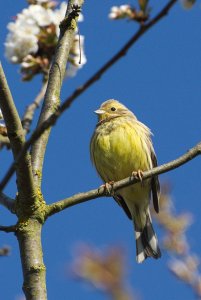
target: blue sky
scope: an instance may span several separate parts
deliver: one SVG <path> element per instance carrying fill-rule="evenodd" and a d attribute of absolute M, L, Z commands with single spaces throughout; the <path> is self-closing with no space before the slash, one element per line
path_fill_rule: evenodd
<path fill-rule="evenodd" d="M 178 2 L 164 19 L 142 37 L 136 45 L 94 85 L 76 100 L 70 109 L 66 111 L 52 131 L 45 159 L 43 181 L 43 192 L 48 204 L 79 192 L 86 191 L 98 187 L 101 182 L 90 162 L 89 147 L 90 139 L 96 123 L 96 117 L 93 112 L 106 99 L 115 98 L 133 110 L 139 119 L 151 128 L 154 134 L 153 140 L 159 164 L 167 162 L 179 156 L 200 141 L 201 131 L 201 103 L 200 99 L 201 89 L 201 41 L 200 37 L 201 15 L 200 2 L 189 11 L 184 10 Z M 86 286 L 72 280 L 66 273 L 74 257 L 74 249 L 78 242 L 86 242 L 103 250 L 111 245 L 122 245 L 127 255 L 129 285 L 140 294 L 142 299 L 185 300 L 194 298 L 192 291 L 174 278 L 166 268 L 168 257 L 165 252 L 159 261 L 150 260 L 141 265 L 137 265 L 135 259 L 135 245 L 132 225 L 121 210 L 112 199 L 103 198 L 73 207 L 49 219 L 43 229 L 44 260 L 47 267 L 48 300 L 79 299 L 104 299 L 104 295 L 94 292 Z M 126 3 L 120 0 L 102 1 L 86 1 L 83 10 L 85 20 L 80 26 L 81 34 L 85 34 L 86 44 L 85 49 L 88 62 L 75 78 L 64 82 L 62 93 L 62 101 L 77 87 L 81 84 L 124 44 L 137 28 L 135 23 L 123 21 L 110 21 L 107 16 L 111 6 Z M 174 204 L 178 212 L 188 211 L 193 214 L 194 222 L 187 234 L 193 252 L 200 256 L 201 251 L 200 234 L 201 227 L 200 210 L 201 189 L 199 168 L 201 159 L 198 158 L 178 169 L 160 177 L 162 182 L 168 181 L 171 185 Z M 7 0 L 1 4 L 1 14 L 0 57 L 17 107 L 21 116 L 26 106 L 30 103 L 39 90 L 41 82 L 39 77 L 28 83 L 22 82 L 17 68 L 6 61 L 4 57 L 4 43 L 7 31 L 6 26 L 11 19 L 26 6 L 26 1 Z M 1 232 L 0 245 L 10 245 L 12 249 L 10 257 L 1 258 L 0 276 L 1 280 L 1 298 L 7 300 L 17 300 L 16 296 L 21 294 L 22 277 L 18 247 L 15 237 Z M 10 153 L 4 150 L 0 154 L 1 163 L 0 176 L 7 170 L 12 158 Z M 13 224 L 16 219 L 1 207 L 1 225 Z M 13 197 L 15 196 L 15 179 L 6 187 L 6 193 Z M 153 15 L 167 2 L 152 1 Z M 160 229 L 155 226 L 159 236 L 161 236 Z"/>

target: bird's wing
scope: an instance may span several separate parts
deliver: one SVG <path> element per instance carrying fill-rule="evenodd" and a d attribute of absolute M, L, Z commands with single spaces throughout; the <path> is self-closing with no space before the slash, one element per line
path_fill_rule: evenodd
<path fill-rule="evenodd" d="M 154 176 L 153 178 L 152 176 L 151 183 L 151 187 L 153 203 L 154 208 L 157 213 L 159 213 L 159 200 L 160 188 L 160 184 L 158 178 L 158 176 Z M 153 149 L 152 151 L 151 149 L 151 156 L 153 167 L 156 167 L 157 165 L 157 160 L 156 156 Z"/>
<path fill-rule="evenodd" d="M 132 217 L 128 207 L 126 203 L 121 195 L 116 195 L 113 197 L 114 199 L 118 204 L 119 205 L 122 207 L 128 218 L 132 220 Z"/>

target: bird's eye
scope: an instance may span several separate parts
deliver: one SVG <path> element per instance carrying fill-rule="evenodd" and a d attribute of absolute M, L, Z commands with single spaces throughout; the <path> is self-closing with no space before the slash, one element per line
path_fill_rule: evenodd
<path fill-rule="evenodd" d="M 116 111 L 116 108 L 115 107 L 111 107 L 111 111 Z"/>

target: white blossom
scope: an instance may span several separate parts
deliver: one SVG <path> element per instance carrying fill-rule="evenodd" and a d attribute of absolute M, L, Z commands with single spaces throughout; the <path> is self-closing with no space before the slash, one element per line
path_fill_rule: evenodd
<path fill-rule="evenodd" d="M 3 119 L 3 115 L 1 109 L 0 110 L 0 119 Z"/>
<path fill-rule="evenodd" d="M 128 12 L 126 11 L 131 8 L 130 7 L 129 5 L 121 5 L 119 8 L 121 12 Z"/>
<path fill-rule="evenodd" d="M 28 68 L 29 68 L 34 65 L 33 61 L 32 60 L 32 56 L 28 55 L 27 55 L 25 60 L 21 63 L 21 67 L 25 69 Z"/>
<path fill-rule="evenodd" d="M 26 68 L 29 72 L 30 68 L 36 64 L 40 64 L 41 57 L 37 58 L 37 53 L 39 49 L 41 54 L 41 52 L 46 48 L 42 49 L 46 36 L 48 40 L 48 32 L 51 34 L 55 34 L 55 38 L 59 36 L 59 26 L 65 15 L 67 6 L 66 2 L 62 2 L 58 9 L 44 7 L 40 4 L 47 2 L 49 0 L 37 0 L 37 4 L 30 4 L 27 8 L 23 9 L 21 13 L 17 14 L 15 22 L 10 22 L 7 26 L 9 31 L 6 38 L 5 45 L 5 54 L 8 60 L 9 60 L 13 63 L 20 63 L 26 78 Z M 87 60 L 84 51 L 84 36 L 80 36 L 80 47 L 79 44 L 79 40 L 78 35 L 75 34 L 73 46 L 70 52 L 69 65 L 72 70 L 68 72 L 72 74 L 86 63 Z M 83 15 L 80 13 L 78 21 L 83 21 Z M 79 63 L 80 59 L 80 50 L 81 52 L 81 63 Z M 42 36 L 42 43 L 39 42 Z M 52 40 L 54 41 L 54 37 L 51 36 Z M 48 31 L 48 26 L 50 26 L 50 30 Z M 51 46 L 54 47 L 54 42 Z M 39 44 L 41 48 L 39 48 Z"/>
<path fill-rule="evenodd" d="M 39 32 L 40 31 L 38 26 L 33 19 L 29 19 L 24 17 L 23 15 L 19 14 L 17 17 L 15 24 L 14 22 L 12 22 L 8 23 L 7 28 L 8 30 L 14 34 L 20 31 L 25 33 L 28 35 L 37 35 Z"/>
<path fill-rule="evenodd" d="M 50 1 L 48 0 L 37 0 L 37 3 L 40 4 L 46 3 Z"/>
<path fill-rule="evenodd" d="M 78 68 L 75 66 L 71 64 L 68 64 L 66 75 L 68 77 L 66 78 L 73 77 L 77 74 Z"/>
<path fill-rule="evenodd" d="M 109 18 L 111 19 L 115 19 L 118 13 L 119 9 L 117 6 L 113 6 L 111 9 L 110 13 L 109 14 Z"/>
<path fill-rule="evenodd" d="M 62 2 L 60 6 L 60 8 L 56 9 L 54 12 L 54 14 L 55 24 L 59 25 L 62 20 L 65 16 L 66 11 L 67 7 L 67 6 L 66 2 Z M 80 12 L 79 15 L 78 22 L 82 22 L 84 19 L 83 15 Z"/>
<path fill-rule="evenodd" d="M 38 26 L 47 26 L 53 23 L 54 15 L 53 11 L 51 9 L 47 9 L 45 8 L 40 5 L 29 5 L 29 7 L 25 9 L 22 10 L 22 15 L 29 20 L 34 20 L 37 25 L 38 23 Z"/>
<path fill-rule="evenodd" d="M 15 32 L 15 34 L 9 33 L 6 40 L 5 45 L 5 54 L 8 59 L 12 62 L 14 63 L 18 63 L 22 61 L 24 57 L 25 57 L 30 53 L 36 53 L 38 50 L 38 40 L 36 36 L 27 33 L 22 31 L 17 31 L 19 32 Z"/>
<path fill-rule="evenodd" d="M 75 76 L 78 70 L 78 69 L 82 68 L 87 61 L 87 59 L 84 50 L 84 36 L 80 35 L 80 46 L 79 43 L 79 35 L 75 35 L 73 45 L 70 52 L 70 56 L 69 61 L 70 59 L 70 64 L 68 64 L 67 72 L 67 76 L 70 77 L 71 77 Z"/>
<path fill-rule="evenodd" d="M 79 36 L 78 34 L 76 35 L 75 35 L 72 48 L 71 49 L 71 53 L 75 54 L 73 55 L 78 55 L 80 54 L 80 50 L 83 50 L 84 42 L 84 36 L 82 35 Z"/>
<path fill-rule="evenodd" d="M 119 6 L 115 6 L 111 7 L 110 13 L 109 14 L 109 18 L 111 19 L 115 19 L 124 17 L 125 15 L 129 15 L 130 9 L 131 9 L 130 5 L 124 4 L 126 5 L 122 5 L 118 7 Z"/>
<path fill-rule="evenodd" d="M 31 5 L 27 8 L 22 10 L 22 13 L 18 14 L 15 22 L 10 22 L 7 27 L 9 31 L 6 39 L 5 46 L 5 55 L 10 61 L 14 63 L 18 63 L 22 61 L 24 57 L 31 53 L 36 53 L 38 50 L 38 39 L 37 35 L 38 35 L 40 31 L 40 27 L 50 25 L 53 21 L 53 11 L 50 9 L 46 9 L 39 5 Z"/>
<path fill-rule="evenodd" d="M 85 64 L 87 60 L 84 51 L 84 36 L 82 35 L 81 34 L 79 39 L 79 35 L 75 35 L 74 42 L 73 41 L 73 46 L 70 51 L 73 56 L 73 63 L 76 67 L 80 68 Z M 81 63 L 80 60 L 80 54 L 81 56 Z"/>
<path fill-rule="evenodd" d="M 54 12 L 54 24 L 58 26 L 59 26 L 60 23 L 65 16 L 66 11 L 67 7 L 67 6 L 66 2 L 62 2 L 60 6 L 60 8 L 56 9 Z"/>

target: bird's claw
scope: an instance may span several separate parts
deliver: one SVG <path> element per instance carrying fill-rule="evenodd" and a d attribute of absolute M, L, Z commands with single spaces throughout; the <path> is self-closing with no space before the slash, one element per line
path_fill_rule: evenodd
<path fill-rule="evenodd" d="M 132 176 L 140 180 L 140 181 L 142 185 L 143 179 L 143 174 L 142 170 L 137 170 L 139 171 L 134 171 L 132 172 Z"/>
<path fill-rule="evenodd" d="M 104 190 L 106 194 L 106 195 L 113 196 L 114 196 L 114 192 L 113 187 L 114 181 L 110 181 L 108 182 L 107 182 L 99 187 L 99 189 L 104 188 Z"/>

